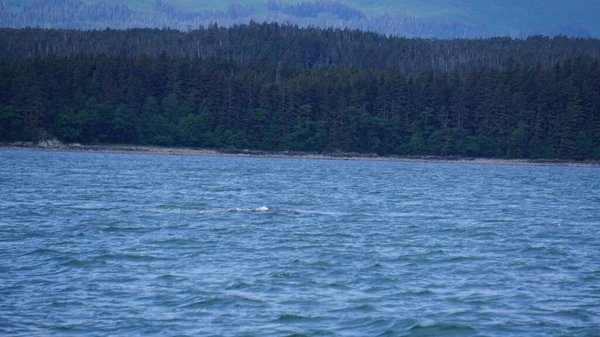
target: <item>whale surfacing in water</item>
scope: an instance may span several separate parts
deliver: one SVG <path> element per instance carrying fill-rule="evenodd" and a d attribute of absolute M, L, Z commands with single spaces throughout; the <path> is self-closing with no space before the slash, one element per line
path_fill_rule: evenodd
<path fill-rule="evenodd" d="M 265 212 L 269 210 L 268 207 L 264 206 L 256 208 L 256 211 L 259 212 Z"/>

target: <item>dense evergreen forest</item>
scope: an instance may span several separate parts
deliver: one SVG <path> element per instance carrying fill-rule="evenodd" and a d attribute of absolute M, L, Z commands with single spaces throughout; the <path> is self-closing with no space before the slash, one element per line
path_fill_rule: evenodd
<path fill-rule="evenodd" d="M 456 70 L 463 75 L 475 67 L 502 67 L 511 54 L 515 61 L 523 65 L 548 67 L 574 56 L 580 56 L 585 63 L 600 59 L 600 43 L 599 39 L 536 36 L 525 39 L 502 38 L 441 40 L 435 39 L 413 39 L 387 36 L 354 30 L 308 28 L 304 29 L 289 25 L 251 23 L 247 25 L 235 25 L 231 27 L 220 27 L 214 24 L 204 28 L 188 32 L 165 29 L 94 30 L 90 31 L 43 29 L 0 29 L 0 59 L 31 57 L 38 53 L 42 56 L 67 56 L 91 53 L 111 55 L 116 54 L 127 57 L 145 54 L 155 59 L 163 50 L 173 57 L 187 57 L 204 59 L 225 58 L 239 63 L 278 64 L 305 67 L 320 67 L 332 65 L 384 68 L 394 68 L 408 73 L 428 68 L 436 72 Z"/>
<path fill-rule="evenodd" d="M 32 140 L 52 135 L 66 142 L 97 143 L 127 143 L 222 148 L 230 147 L 267 150 L 336 151 L 404 155 L 445 155 L 534 158 L 600 159 L 600 40 L 538 37 L 525 40 L 503 38 L 474 40 L 431 40 L 394 38 L 348 30 L 303 29 L 275 24 L 251 24 L 224 29 L 215 26 L 186 33 L 168 30 L 78 31 L 31 29 L 0 29 L 0 141 Z"/>

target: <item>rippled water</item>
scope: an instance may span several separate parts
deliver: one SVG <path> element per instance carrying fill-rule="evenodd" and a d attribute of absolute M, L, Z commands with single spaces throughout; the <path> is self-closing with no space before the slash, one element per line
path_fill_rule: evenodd
<path fill-rule="evenodd" d="M 0 151 L 0 335 L 209 335 L 282 336 L 294 334 L 316 336 L 599 336 L 600 328 L 600 170 L 587 168 L 510 166 L 316 160 Z M 269 207 L 267 213 L 254 210 L 262 205 Z"/>

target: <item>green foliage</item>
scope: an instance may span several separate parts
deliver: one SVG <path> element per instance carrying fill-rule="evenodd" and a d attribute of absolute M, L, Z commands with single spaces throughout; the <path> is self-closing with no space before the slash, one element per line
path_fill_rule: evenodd
<path fill-rule="evenodd" d="M 59 138 L 66 142 L 80 142 L 82 139 L 81 135 L 82 133 L 82 123 L 77 119 L 79 119 L 72 107 L 65 107 L 65 109 L 57 114 L 54 125 L 54 134 Z"/>
<path fill-rule="evenodd" d="M 520 158 L 527 157 L 528 142 L 530 138 L 527 127 L 523 122 L 519 122 L 519 123 L 512 133 L 510 135 L 508 140 L 509 144 L 507 154 L 510 157 Z"/>
<path fill-rule="evenodd" d="M 12 106 L 6 105 L 0 105 L 0 141 L 17 141 L 28 140 L 25 137 L 24 131 L 26 127 L 25 122 L 15 112 Z"/>
<path fill-rule="evenodd" d="M 566 46 L 595 46 L 598 41 L 562 40 L 548 46 L 547 54 L 561 55 L 562 59 L 552 64 L 524 64 L 504 52 L 493 51 L 499 41 L 479 41 L 480 51 L 489 51 L 489 60 L 506 58 L 506 64 L 467 62 L 446 72 L 440 68 L 406 72 L 402 67 L 381 67 L 373 65 L 334 63 L 334 52 L 327 63 L 314 59 L 300 45 L 316 46 L 330 38 L 331 45 L 339 45 L 349 36 L 356 38 L 365 49 L 350 56 L 376 60 L 398 43 L 430 45 L 428 51 L 443 50 L 447 41 L 385 40 L 373 35 L 336 31 L 309 30 L 266 24 L 226 30 L 206 30 L 165 38 L 163 31 L 144 31 L 146 38 L 164 38 L 167 43 L 199 34 L 221 34 L 232 44 L 250 46 L 262 44 L 256 32 L 264 33 L 273 50 L 284 50 L 288 61 L 262 56 L 258 59 L 249 51 L 246 59 L 215 53 L 212 57 L 192 56 L 167 48 L 155 55 L 105 52 L 118 49 L 137 32 L 111 32 L 106 36 L 111 42 L 91 53 L 65 56 L 39 52 L 32 57 L 8 55 L 18 44 L 0 51 L 0 86 L 0 141 L 30 140 L 46 131 L 67 142 L 130 143 L 273 150 L 338 151 L 381 154 L 586 159 L 600 157 L 600 73 L 597 61 L 571 54 L 567 50 L 555 51 Z M 14 33 L 36 36 L 38 43 L 54 50 L 55 36 L 46 31 L 29 30 Z M 538 41 L 521 44 L 524 55 L 536 50 Z M 419 54 L 415 46 L 412 62 L 431 57 L 425 52 Z M 296 39 L 285 40 L 276 32 L 283 29 Z M 80 33 L 82 41 L 101 32 Z M 447 62 L 463 55 L 448 53 Z"/>

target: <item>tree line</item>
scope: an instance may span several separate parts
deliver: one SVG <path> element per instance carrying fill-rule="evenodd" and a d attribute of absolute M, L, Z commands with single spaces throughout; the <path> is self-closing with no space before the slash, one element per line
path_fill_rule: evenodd
<path fill-rule="evenodd" d="M 551 64 L 519 61 L 514 52 L 504 52 L 501 64 L 473 65 L 448 69 L 422 67 L 412 71 L 381 64 L 318 62 L 309 66 L 304 62 L 281 62 L 269 55 L 251 55 L 241 60 L 232 54 L 205 56 L 165 48 L 156 55 L 142 51 L 127 53 L 120 49 L 71 53 L 34 51 L 31 56 L 7 56 L 11 48 L 1 47 L 0 68 L 0 141 L 32 140 L 49 133 L 66 142 L 150 144 L 157 145 L 274 150 L 362 152 L 384 155 L 446 155 L 527 158 L 600 159 L 600 65 L 597 58 L 574 52 Z M 28 42 L 42 46 L 63 46 L 63 36 L 95 37 L 103 32 L 33 31 L 39 38 Z M 359 38 L 377 38 L 366 33 L 314 30 L 298 30 L 297 34 L 355 34 Z M 563 39 L 557 46 L 571 45 L 577 52 L 598 41 Z M 169 35 L 177 44 L 185 34 L 149 29 L 144 36 Z M 106 36 L 118 42 L 132 39 L 132 31 L 110 31 Z M 254 39 L 244 42 L 247 46 L 265 44 L 255 27 L 238 28 L 251 30 Z M 483 49 L 496 41 L 481 40 L 479 45 Z M 302 51 L 289 47 L 288 54 L 302 55 Z M 32 31 L 14 31 L 13 39 Z M 270 50 L 277 54 L 282 47 L 271 45 Z M 267 31 L 271 24 L 257 27 Z M 426 41 L 432 45 L 441 41 Z"/>
<path fill-rule="evenodd" d="M 14 29 L 0 28 L 0 59 L 31 57 L 38 53 L 43 56 L 77 55 L 86 53 L 111 55 L 116 54 L 128 57 L 144 54 L 155 58 L 164 50 L 174 57 L 195 57 L 203 59 L 226 58 L 241 64 L 251 62 L 265 64 L 297 65 L 303 67 L 319 67 L 333 65 L 384 68 L 394 68 L 409 73 L 427 68 L 436 72 L 456 70 L 464 74 L 474 67 L 503 67 L 509 55 L 522 65 L 547 67 L 576 55 L 587 62 L 600 59 L 600 39 L 534 36 L 526 39 L 503 38 L 442 40 L 434 39 L 414 39 L 386 36 L 357 30 L 339 29 L 300 28 L 294 25 L 262 24 L 253 22 L 247 25 L 237 25 L 227 28 L 215 24 L 188 32 L 165 29 L 94 30 L 90 31 L 46 29 Z"/>

